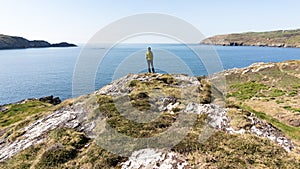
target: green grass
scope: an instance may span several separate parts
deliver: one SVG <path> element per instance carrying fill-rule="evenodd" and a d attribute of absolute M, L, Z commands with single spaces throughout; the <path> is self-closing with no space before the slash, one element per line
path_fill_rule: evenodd
<path fill-rule="evenodd" d="M 300 128 L 298 127 L 294 127 L 286 124 L 262 112 L 258 112 L 249 107 L 250 106 L 244 105 L 239 105 L 237 106 L 243 109 L 251 112 L 255 114 L 261 119 L 265 120 L 269 123 L 276 127 L 276 128 L 280 130 L 288 136 L 293 139 L 300 141 Z"/>
<path fill-rule="evenodd" d="M 103 116 L 108 117 L 107 121 L 110 126 L 114 128 L 120 133 L 126 134 L 126 135 L 138 138 L 139 137 L 150 137 L 158 133 L 165 131 L 168 127 L 172 125 L 175 120 L 177 116 L 177 114 L 172 115 L 167 113 L 161 113 L 159 117 L 156 119 L 148 123 L 138 123 L 127 119 L 121 115 L 118 109 L 116 109 L 115 104 L 110 96 L 99 95 L 98 98 L 99 108 L 100 112 L 104 112 Z M 145 100 L 146 107 L 145 105 L 140 103 L 141 102 L 140 100 L 138 105 L 133 104 L 140 110 L 146 109 L 147 110 L 149 102 L 148 104 Z M 149 114 L 151 117 L 152 112 L 143 111 L 141 112 L 126 112 L 128 113 Z M 126 104 L 126 102 L 123 103 Z"/>
<path fill-rule="evenodd" d="M 295 168 L 299 163 L 299 159 L 295 159 L 289 155 L 280 147 L 267 139 L 257 137 L 249 134 L 241 135 L 233 135 L 220 131 L 214 131 L 212 135 L 205 142 L 199 143 L 199 137 L 204 131 L 203 126 L 206 116 L 198 116 L 195 124 L 186 137 L 179 144 L 172 148 L 173 151 L 183 154 L 191 165 L 192 167 L 197 168 L 205 163 L 218 168 L 248 168 L 252 167 L 275 168 Z M 49 138 L 47 142 L 33 146 L 23 151 L 4 163 L 0 163 L 0 168 L 14 169 L 39 168 L 43 169 L 78 168 L 120 168 L 120 163 L 128 159 L 111 153 L 97 145 L 86 137 L 83 133 L 77 132 L 71 129 L 60 128 L 56 129 L 49 133 Z M 89 143 L 89 146 L 84 146 Z M 200 158 L 202 161 L 198 162 Z"/>
<path fill-rule="evenodd" d="M 62 168 L 64 163 L 73 159 L 78 155 L 80 149 L 84 148 L 84 146 L 88 143 L 90 139 L 86 137 L 83 133 L 77 132 L 71 129 L 62 128 L 58 128 L 50 132 L 49 135 L 48 140 L 44 143 L 32 146 L 19 153 L 12 158 L 7 161 L 0 164 L 0 168 L 12 168 L 16 169 L 20 168 L 31 168 L 29 167 L 45 169 L 56 168 Z"/>
<path fill-rule="evenodd" d="M 0 113 L 0 129 L 21 121 L 32 115 L 38 114 L 42 114 L 42 112 L 50 110 L 48 109 L 52 107 L 54 107 L 50 104 L 46 103 L 34 100 L 35 101 L 28 101 L 25 103 L 20 104 L 8 105 L 9 109 L 7 111 Z"/>
<path fill-rule="evenodd" d="M 40 145 L 35 145 L 19 153 L 10 159 L 4 162 L 1 162 L 0 164 L 0 168 L 3 169 L 29 169 L 36 159 L 38 154 L 45 146 L 44 144 L 38 144 Z"/>
<path fill-rule="evenodd" d="M 201 91 L 199 87 L 192 87 L 187 90 L 183 90 L 180 88 L 173 85 L 187 83 L 183 81 L 177 81 L 170 75 L 163 75 L 154 80 L 145 82 L 134 80 L 128 83 L 129 86 L 134 88 L 128 96 L 120 96 L 114 97 L 103 95 L 97 95 L 99 107 L 99 112 L 103 112 L 102 116 L 107 117 L 107 122 L 120 133 L 137 138 L 142 137 L 150 137 L 158 133 L 164 132 L 169 127 L 173 124 L 176 119 L 181 108 L 179 107 L 173 109 L 175 113 L 171 114 L 166 112 L 159 112 L 158 107 L 162 105 L 157 99 L 164 97 L 175 97 L 180 104 L 189 103 L 191 100 L 200 103 L 210 103 L 211 99 L 211 85 L 203 80 L 201 80 L 203 84 L 203 88 Z M 137 118 L 142 115 L 150 120 L 153 114 L 159 115 L 158 117 L 147 123 L 139 123 L 125 118 L 121 113 L 130 115 Z M 118 102 L 118 107 L 114 106 Z"/>
<path fill-rule="evenodd" d="M 53 105 L 35 100 L 30 100 L 23 103 L 6 105 L 8 109 L 0 114 L 0 132 L 4 132 L 4 133 L 0 135 L 0 139 L 7 139 L 8 142 L 12 142 L 25 133 L 23 130 L 18 130 L 25 126 L 33 122 L 42 117 L 48 113 L 53 111 L 55 107 Z"/>
<path fill-rule="evenodd" d="M 195 168 L 207 164 L 207 166 L 214 166 L 213 168 L 275 168 L 282 168 L 297 167 L 300 161 L 295 159 L 287 154 L 282 148 L 273 142 L 266 138 L 262 138 L 249 134 L 237 134 L 233 135 L 222 131 L 213 131 L 212 135 L 205 141 L 201 143 L 199 141 L 199 136 L 204 136 L 201 134 L 206 133 L 207 129 L 203 129 L 203 121 L 205 121 L 205 116 L 199 116 L 196 123 L 194 127 L 188 134 L 185 139 L 173 148 L 173 151 L 178 152 L 182 154 L 188 155 L 188 160 L 191 165 Z"/>
<path fill-rule="evenodd" d="M 131 87 L 133 87 L 137 85 L 139 81 L 137 80 L 132 80 L 129 85 Z"/>
<path fill-rule="evenodd" d="M 87 148 L 83 148 L 80 153 L 78 153 L 77 157 L 61 166 L 67 169 L 68 168 L 94 168 L 105 169 L 120 168 L 119 165 L 122 162 L 129 159 L 125 157 L 121 157 L 106 150 L 100 147 L 96 144 L 93 141 Z"/>
<path fill-rule="evenodd" d="M 52 144 L 48 145 L 47 149 L 43 152 L 41 153 L 40 158 L 37 164 L 36 163 L 36 168 L 50 168 L 59 166 L 61 164 L 66 163 L 66 162 L 75 158 L 79 152 L 78 150 L 82 148 L 88 143 L 90 139 L 86 137 L 83 133 L 77 132 L 71 129 L 62 128 L 58 128 L 50 132 L 49 136 L 50 140 L 49 142 L 52 142 Z"/>
<path fill-rule="evenodd" d="M 269 95 L 269 97 L 277 97 L 282 96 L 286 94 L 286 91 L 285 91 L 278 89 L 273 89 L 268 93 Z"/>
<path fill-rule="evenodd" d="M 276 103 L 279 104 L 284 103 L 284 101 L 282 100 L 276 100 Z"/>
<path fill-rule="evenodd" d="M 255 82 L 248 82 L 244 83 L 239 83 L 231 85 L 230 88 L 233 91 L 226 96 L 229 97 L 235 97 L 241 100 L 251 99 L 253 97 L 260 97 L 264 96 L 261 92 L 262 90 L 266 90 L 268 89 L 266 85 Z"/>
<path fill-rule="evenodd" d="M 296 89 L 299 89 L 300 88 L 300 84 L 294 84 L 293 83 L 292 88 Z"/>
<path fill-rule="evenodd" d="M 300 108 L 294 108 L 290 106 L 284 106 L 283 108 L 290 111 L 300 112 Z"/>
<path fill-rule="evenodd" d="M 223 132 L 217 131 L 214 135 L 209 138 L 204 144 L 198 144 L 199 150 L 197 151 L 191 151 L 192 158 L 197 158 L 197 156 L 203 157 L 203 162 L 208 163 L 214 165 L 218 168 L 226 168 L 230 169 L 235 168 L 282 168 L 297 167 L 299 161 L 287 157 L 287 153 L 281 148 L 277 145 L 274 145 L 270 140 L 261 138 L 251 135 L 247 134 L 241 135 L 233 135 L 227 134 Z M 200 167 L 201 165 L 204 163 L 200 163 Z"/>
<path fill-rule="evenodd" d="M 293 97 L 298 95 L 298 91 L 296 90 L 294 90 L 290 92 L 289 91 L 288 96 Z"/>
<path fill-rule="evenodd" d="M 203 161 L 219 168 L 248 168 L 253 166 L 267 168 L 283 168 L 296 167 L 300 161 L 295 160 L 291 157 L 279 146 L 267 139 L 254 136 L 249 134 L 243 135 L 233 135 L 220 131 L 215 131 L 209 139 L 203 143 L 199 143 L 199 137 L 201 133 L 206 131 L 202 128 L 207 118 L 207 115 L 198 115 L 195 123 L 193 127 L 184 139 L 179 144 L 172 148 L 173 151 L 183 154 L 189 157 L 187 160 L 195 168 L 202 164 L 196 162 L 200 159 L 195 159 L 196 157 L 203 158 Z M 152 122 L 144 124 L 129 121 L 118 114 L 113 105 L 113 101 L 110 97 L 99 95 L 98 100 L 100 112 L 105 112 L 108 119 L 107 121 L 111 127 L 128 136 L 139 138 L 140 137 L 151 137 L 164 131 L 176 120 L 177 116 L 168 114 L 162 114 L 159 118 Z"/>
<path fill-rule="evenodd" d="M 296 96 L 298 93 L 298 87 L 297 83 L 300 83 L 299 78 L 294 77 L 280 71 L 278 67 L 274 65 L 274 67 L 269 69 L 254 73 L 250 73 L 240 78 L 230 76 L 227 78 L 227 82 L 229 85 L 227 97 L 235 97 L 242 101 L 245 100 L 250 99 L 253 97 L 266 97 L 264 98 L 270 97 L 266 100 L 272 99 L 286 95 L 292 97 Z M 264 77 L 268 77 L 269 81 L 263 81 L 262 78 Z M 271 82 L 275 80 L 279 82 L 273 83 Z M 241 82 L 245 80 L 247 82 Z"/>
<path fill-rule="evenodd" d="M 60 128 L 54 130 L 50 132 L 48 140 L 44 143 L 32 146 L 14 156 L 14 157 L 5 162 L 0 163 L 0 168 L 7 169 L 27 169 L 31 168 L 42 169 L 56 169 L 79 168 L 118 168 L 117 165 L 126 159 L 128 159 L 111 153 L 106 150 L 101 148 L 84 135 L 83 133 L 77 132 L 71 129 Z M 89 167 L 83 167 L 85 166 L 91 166 Z M 85 145 L 89 144 L 89 146 Z"/>

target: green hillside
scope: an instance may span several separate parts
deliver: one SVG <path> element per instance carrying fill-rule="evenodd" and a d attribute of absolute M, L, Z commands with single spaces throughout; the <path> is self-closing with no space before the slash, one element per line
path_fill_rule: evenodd
<path fill-rule="evenodd" d="M 257 46 L 278 47 L 300 47 L 300 29 L 296 29 L 298 30 L 282 30 L 266 32 L 255 32 L 239 33 L 222 35 L 218 35 L 205 39 L 200 43 L 205 44 L 209 44 L 227 46 Z"/>

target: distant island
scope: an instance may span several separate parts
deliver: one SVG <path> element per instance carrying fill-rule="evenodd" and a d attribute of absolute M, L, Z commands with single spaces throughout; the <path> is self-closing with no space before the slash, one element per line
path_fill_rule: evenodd
<path fill-rule="evenodd" d="M 202 44 L 214 45 L 229 46 L 252 46 L 273 47 L 293 47 L 300 48 L 300 29 L 296 29 L 298 30 L 281 30 L 265 32 L 256 32 L 236 33 L 232 34 L 218 35 L 211 37 L 207 38 L 200 42 Z"/>
<path fill-rule="evenodd" d="M 0 50 L 5 49 L 17 49 L 34 48 L 38 48 L 57 47 L 77 47 L 75 46 L 77 45 L 64 42 L 55 44 L 50 44 L 49 42 L 42 40 L 33 40 L 31 41 L 24 38 L 23 37 L 11 36 L 0 34 Z"/>

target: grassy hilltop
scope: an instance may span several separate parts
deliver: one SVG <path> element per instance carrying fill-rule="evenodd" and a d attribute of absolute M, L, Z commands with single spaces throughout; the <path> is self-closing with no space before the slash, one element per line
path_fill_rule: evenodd
<path fill-rule="evenodd" d="M 298 30 L 282 30 L 266 32 L 256 32 L 238 33 L 232 34 L 218 35 L 205 39 L 200 43 L 204 44 L 208 44 L 226 46 L 257 46 L 278 47 L 300 47 L 300 29 L 296 29 Z"/>
<path fill-rule="evenodd" d="M 256 64 L 246 68 L 230 70 L 217 74 L 216 78 L 225 76 L 227 84 L 227 99 L 225 108 L 213 105 L 219 96 L 213 94 L 217 91 L 209 78 L 199 77 L 190 77 L 182 75 L 144 74 L 126 76 L 92 94 L 67 100 L 56 106 L 36 100 L 31 100 L 16 104 L 7 105 L 0 107 L 0 149 L 2 153 L 0 157 L 0 168 L 125 168 L 132 168 L 134 161 L 128 162 L 129 158 L 110 152 L 99 144 L 95 130 L 103 134 L 109 125 L 118 132 L 133 138 L 150 138 L 166 131 L 183 115 L 194 114 L 194 122 L 184 138 L 173 148 L 164 150 L 157 150 L 168 154 L 172 153 L 176 154 L 174 167 L 184 164 L 186 168 L 298 168 L 300 163 L 300 139 L 299 120 L 300 65 L 300 61 L 289 61 L 280 63 Z M 137 115 L 150 116 L 154 113 L 160 115 L 148 123 L 141 123 L 130 120 L 120 113 L 121 109 L 133 118 Z M 144 147 L 138 144 L 124 143 L 117 138 L 107 137 L 112 142 L 123 144 L 134 151 L 138 151 Z M 152 168 L 158 167 L 170 162 L 166 160 L 158 161 L 154 160 Z M 198 138 L 212 129 L 212 135 L 202 142 Z M 96 124 L 98 120 L 106 122 L 106 126 Z M 206 122 L 210 125 L 210 130 L 205 126 Z M 149 144 L 149 149 L 153 145 Z"/>

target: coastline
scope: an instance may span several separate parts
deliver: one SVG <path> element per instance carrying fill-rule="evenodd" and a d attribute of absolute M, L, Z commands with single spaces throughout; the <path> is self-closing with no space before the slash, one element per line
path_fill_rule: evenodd
<path fill-rule="evenodd" d="M 253 44 L 246 44 L 237 42 L 223 43 L 205 43 L 201 42 L 198 44 L 203 45 L 221 46 L 236 47 L 258 47 L 275 48 L 295 48 L 299 49 L 300 47 L 300 46 L 296 46 L 284 45 L 269 45 Z"/>
<path fill-rule="evenodd" d="M 200 44 L 216 45 L 227 46 L 247 46 L 268 47 L 290 48 L 300 48 L 300 43 L 299 39 L 300 35 L 300 29 L 295 29 L 297 30 L 278 30 L 274 31 L 258 32 L 254 32 L 236 33 L 217 35 L 210 37 L 207 38 L 201 41 Z"/>
<path fill-rule="evenodd" d="M 12 36 L 0 34 L 0 50 L 15 49 L 20 49 L 37 48 L 41 48 L 60 47 L 77 47 L 77 45 L 65 42 L 55 43 L 52 44 L 44 40 L 29 40 L 22 37 Z"/>

